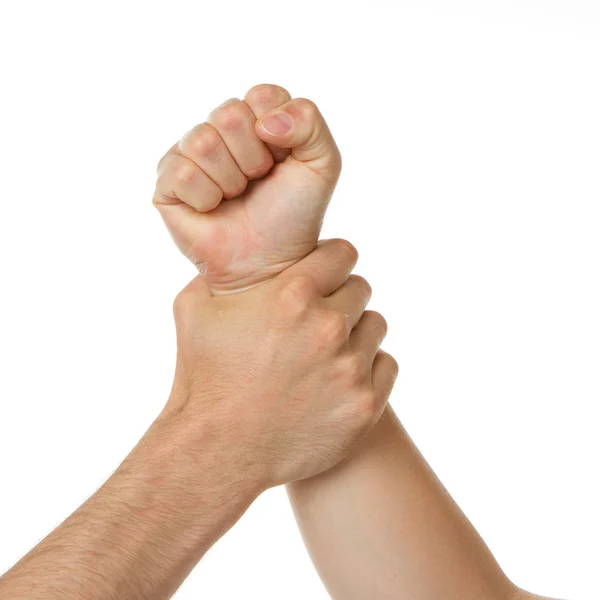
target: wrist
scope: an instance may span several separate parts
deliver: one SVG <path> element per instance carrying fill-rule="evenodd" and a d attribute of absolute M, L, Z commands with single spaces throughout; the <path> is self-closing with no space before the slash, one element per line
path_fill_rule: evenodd
<path fill-rule="evenodd" d="M 100 491 L 100 505 L 113 506 L 111 519 L 98 519 L 104 526 L 114 521 L 116 546 L 135 557 L 143 557 L 149 564 L 139 564 L 136 559 L 127 569 L 143 572 L 160 571 L 166 597 L 170 596 L 212 545 L 234 525 L 262 491 L 254 482 L 220 462 L 221 458 L 211 447 L 208 439 L 193 439 L 182 412 L 175 415 L 161 415 L 151 426 L 138 444 Z"/>
<path fill-rule="evenodd" d="M 267 487 L 258 469 L 252 467 L 243 453 L 236 452 L 233 444 L 224 442 L 216 424 L 209 420 L 198 421 L 196 415 L 192 415 L 184 408 L 173 412 L 163 412 L 155 421 L 135 449 L 122 465 L 120 469 L 128 469 L 127 462 L 132 459 L 135 464 L 145 465 L 146 477 L 174 511 L 188 515 L 204 532 L 209 523 L 215 524 L 215 533 L 233 524 Z"/>
<path fill-rule="evenodd" d="M 121 465 L 100 489 L 2 578 L 0 596 L 30 598 L 67 598 L 93 600 L 104 598 L 158 599 L 170 597 L 205 553 L 241 516 L 257 495 L 251 486 L 246 487 L 232 477 L 227 477 L 224 470 L 216 475 L 216 465 L 211 464 L 209 447 L 195 454 L 186 446 L 172 418 L 158 418 Z"/>
<path fill-rule="evenodd" d="M 203 269 L 199 269 L 202 274 L 206 277 L 211 293 L 216 296 L 234 294 L 246 291 L 272 280 L 301 260 L 316 248 L 316 243 L 310 247 L 307 247 L 305 251 L 298 254 L 272 264 L 265 264 L 257 265 L 256 269 L 245 276 L 234 279 L 228 279 L 216 276 L 209 270 Z"/>
<path fill-rule="evenodd" d="M 171 396 L 162 412 L 148 431 L 146 437 L 160 437 L 168 439 L 164 452 L 175 456 L 184 455 L 183 459 L 189 462 L 194 475 L 194 485 L 205 485 L 207 479 L 230 491 L 235 502 L 249 505 L 262 493 L 273 486 L 271 470 L 265 456 L 257 457 L 256 441 L 252 441 L 247 424 L 241 422 L 226 406 L 226 393 L 223 389 L 211 391 L 191 389 L 177 368 Z M 201 479 L 198 474 L 205 474 Z"/>

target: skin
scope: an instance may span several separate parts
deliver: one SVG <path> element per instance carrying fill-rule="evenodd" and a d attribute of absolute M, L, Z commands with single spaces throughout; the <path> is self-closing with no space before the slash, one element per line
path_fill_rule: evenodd
<path fill-rule="evenodd" d="M 323 472 L 338 463 L 380 418 L 398 371 L 394 358 L 378 350 L 383 333 L 379 316 L 363 314 L 371 290 L 363 279 L 349 276 L 358 255 L 349 243 L 334 239 L 319 246 L 312 254 L 266 284 L 235 295 L 213 296 L 203 276 L 196 277 L 177 297 L 174 307 L 178 341 L 176 371 L 171 395 L 159 417 L 110 479 L 95 494 L 0 579 L 0 597 L 13 599 L 154 600 L 170 598 L 201 557 L 240 517 L 257 496 L 270 487 Z"/>
<path fill-rule="evenodd" d="M 323 216 L 340 173 L 342 159 L 317 106 L 304 99 L 292 100 L 283 88 L 262 85 L 252 89 L 243 100 L 229 100 L 172 147 L 159 164 L 155 203 L 179 248 L 202 272 L 178 298 L 175 309 L 178 338 L 178 360 L 172 394 L 161 416 L 105 486 L 0 580 L 0 592 L 14 598 L 168 598 L 215 540 L 228 530 L 263 489 L 285 482 L 309 551 L 332 598 L 497 599 L 535 598 L 510 584 L 473 528 L 439 483 L 388 407 L 380 418 L 398 369 L 393 359 L 378 349 L 387 329 L 381 315 L 363 310 L 371 293 L 363 279 L 348 276 L 357 258 L 347 244 L 332 242 L 315 249 Z M 274 114 L 286 113 L 291 130 L 267 119 Z"/>
<path fill-rule="evenodd" d="M 315 104 L 304 98 L 291 99 L 287 91 L 277 86 L 261 85 L 250 89 L 243 100 L 232 99 L 211 113 L 207 121 L 194 127 L 175 144 L 159 162 L 157 187 L 153 200 L 179 249 L 200 269 L 213 293 L 236 292 L 269 279 L 301 259 L 316 247 L 325 211 L 341 171 L 341 157 L 329 129 Z M 282 113 L 293 122 L 293 126 L 287 134 L 272 135 L 264 128 L 265 124 L 281 132 L 281 124 L 270 119 Z"/>
<path fill-rule="evenodd" d="M 419 600 L 534 600 L 547 600 L 519 589 L 508 580 L 482 539 L 442 485 L 416 447 L 389 406 L 379 422 L 365 440 L 357 444 L 350 457 L 324 474 L 288 485 L 288 493 L 301 531 L 314 564 L 333 599 L 355 600 L 373 598 L 388 600 L 404 597 Z"/>
<path fill-rule="evenodd" d="M 260 85 L 248 91 L 243 102 L 233 99 L 213 112 L 206 123 L 191 130 L 161 161 L 155 202 L 180 249 L 206 273 L 215 293 L 232 292 L 257 284 L 299 259 L 317 243 L 320 225 L 341 169 L 340 153 L 317 107 L 303 99 L 292 99 L 288 92 L 277 86 Z M 410 439 L 391 408 L 387 406 L 382 419 L 346 460 L 319 476 L 292 482 L 287 487 L 292 506 L 311 557 L 332 598 L 341 600 L 391 599 L 435 600 L 541 599 L 515 587 L 506 577 L 485 544 L 436 477 Z M 203 176 L 194 177 L 194 186 L 176 186 L 177 173 L 163 166 L 171 160 L 181 160 L 181 155 L 194 163 L 193 168 L 203 172 Z M 283 113 L 287 115 L 292 129 L 271 136 L 264 130 L 265 116 Z M 220 159 L 208 149 L 229 145 L 233 160 L 225 159 L 226 166 L 219 166 Z M 260 178 L 242 190 L 243 178 Z M 211 125 L 222 135 L 222 142 L 215 142 Z M 230 225 L 231 238 L 222 233 L 225 221 Z M 178 209 L 182 216 L 176 223 L 171 212 Z M 262 167 L 249 173 L 245 165 L 258 165 Z M 224 245 L 212 243 L 223 238 Z M 228 142 L 235 139 L 235 148 Z"/>

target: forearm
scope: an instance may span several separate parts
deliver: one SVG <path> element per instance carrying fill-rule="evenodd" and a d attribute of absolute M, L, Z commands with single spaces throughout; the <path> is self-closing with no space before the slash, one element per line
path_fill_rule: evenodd
<path fill-rule="evenodd" d="M 360 443 L 350 457 L 333 469 L 316 477 L 289 485 L 288 492 L 301 530 L 316 567 L 332 598 L 340 600 L 393 599 L 404 597 L 419 600 L 442 598 L 446 600 L 512 600 L 517 591 L 505 576 L 479 535 L 446 491 L 410 439 L 390 407 L 366 439 Z"/>
<path fill-rule="evenodd" d="M 155 600 L 169 598 L 212 544 L 235 523 L 256 496 L 250 482 L 241 480 L 207 450 L 202 453 L 187 452 L 186 432 L 172 418 L 158 420 L 109 480 L 75 512 L 0 579 L 0 597 L 21 600 L 69 598 L 73 600 Z"/>

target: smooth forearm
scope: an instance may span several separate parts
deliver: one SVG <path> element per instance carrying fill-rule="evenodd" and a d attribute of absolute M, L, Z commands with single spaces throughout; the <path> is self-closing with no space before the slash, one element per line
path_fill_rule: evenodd
<path fill-rule="evenodd" d="M 389 406 L 383 418 L 347 459 L 335 468 L 319 476 L 289 485 L 288 490 L 297 519 L 314 562 L 332 597 L 340 600 L 395 599 L 400 596 L 418 600 L 441 598 L 448 600 L 503 600 L 516 593 L 478 534 L 435 476 Z"/>
<path fill-rule="evenodd" d="M 155 600 L 169 598 L 212 544 L 235 523 L 256 496 L 251 483 L 242 479 L 222 464 L 222 457 L 211 456 L 210 452 L 192 453 L 184 429 L 170 417 L 156 421 L 145 436 L 108 481 L 75 512 L 0 579 L 0 596 L 13 599 L 38 599 L 51 600 L 68 597 L 73 600 L 117 599 L 122 600 Z"/>

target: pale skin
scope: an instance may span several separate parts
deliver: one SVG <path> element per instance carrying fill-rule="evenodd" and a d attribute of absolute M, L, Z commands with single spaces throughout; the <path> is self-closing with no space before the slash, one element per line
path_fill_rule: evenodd
<path fill-rule="evenodd" d="M 534 599 L 508 581 L 486 546 L 430 470 L 386 403 L 398 370 L 394 359 L 378 348 L 387 332 L 384 318 L 365 309 L 371 292 L 364 279 L 349 275 L 357 258 L 351 245 L 335 240 L 317 246 L 322 220 L 341 170 L 341 156 L 317 107 L 305 99 L 293 99 L 279 86 L 262 85 L 214 110 L 207 122 L 192 129 L 160 160 L 154 201 L 179 248 L 202 272 L 179 296 L 175 305 L 179 357 L 171 397 L 152 427 L 103 488 L 0 579 L 0 595 L 15 598 L 169 598 L 208 548 L 232 526 L 262 490 L 285 483 L 310 555 L 332 598 L 343 600 L 389 599 Z M 288 120 L 268 120 L 269 116 L 284 113 Z"/>

